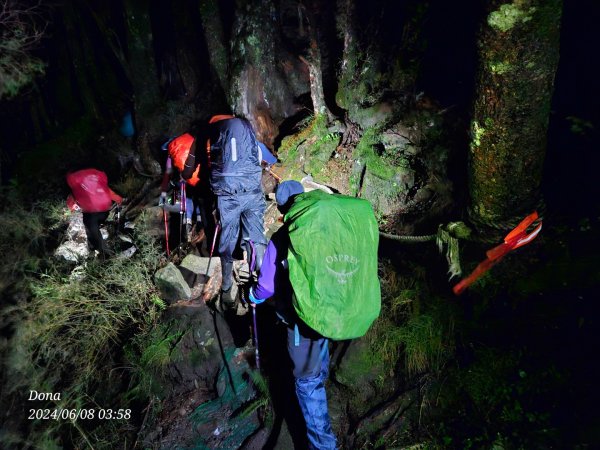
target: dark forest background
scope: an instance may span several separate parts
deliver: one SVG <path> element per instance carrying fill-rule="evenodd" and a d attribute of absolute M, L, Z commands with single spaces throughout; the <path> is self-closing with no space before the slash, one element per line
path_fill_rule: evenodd
<path fill-rule="evenodd" d="M 551 91 L 540 92 L 551 99 L 546 136 L 530 136 L 520 127 L 510 130 L 528 146 L 539 139 L 542 159 L 541 192 L 514 209 L 505 205 L 502 219 L 513 222 L 539 206 L 544 220 L 544 230 L 533 243 L 509 256 L 460 297 L 452 295 L 446 260 L 433 245 L 404 244 L 392 237 L 447 232 L 446 224 L 459 222 L 481 231 L 469 209 L 473 203 L 470 151 L 477 137 L 472 124 L 486 87 L 479 80 L 488 13 L 512 2 L 497 0 L 426 1 L 358 0 L 108 0 L 36 2 L 1 0 L 0 91 L 0 249 L 6 261 L 0 265 L 2 384 L 0 443 L 8 448 L 184 448 L 287 448 L 299 438 L 281 422 L 284 383 L 274 387 L 272 371 L 261 381 L 248 365 L 235 381 L 248 387 L 246 403 L 224 388 L 221 354 L 216 345 L 201 388 L 194 379 L 198 372 L 181 361 L 199 361 L 188 331 L 218 319 L 174 316 L 154 286 L 154 273 L 169 263 L 160 240 L 161 232 L 134 235 L 139 252 L 130 262 L 90 263 L 76 269 L 50 256 L 67 232 L 64 173 L 76 167 L 93 166 L 105 170 L 116 190 L 135 201 L 135 215 L 155 205 L 166 155 L 160 148 L 167 138 L 202 127 L 213 114 L 232 113 L 249 118 L 259 138 L 280 157 L 275 169 L 294 179 L 311 173 L 317 182 L 373 202 L 382 233 L 380 254 L 383 306 L 381 318 L 365 338 L 335 347 L 328 393 L 334 427 L 342 448 L 558 448 L 591 449 L 600 445 L 596 359 L 600 262 L 600 186 L 597 175 L 600 159 L 598 58 L 600 1 L 527 1 L 560 11 L 559 61 Z M 33 385 L 64 392 L 70 407 L 97 406 L 132 409 L 132 419 L 126 423 L 28 421 L 24 392 Z M 466 275 L 512 226 L 488 231 L 487 241 L 460 240 L 460 258 Z M 221 420 L 239 431 L 213 437 L 214 423 L 201 422 L 221 409 Z M 123 118 L 131 113 L 135 134 L 123 133 Z M 518 143 L 504 157 L 520 160 L 525 153 Z M 233 337 L 222 355 L 229 357 L 240 347 Z M 509 123 L 517 123 L 526 114 L 508 109 Z M 197 408 L 180 414 L 180 406 L 191 399 Z M 72 276 L 79 270 L 87 275 L 81 282 Z M 94 332 L 110 322 L 106 335 Z M 196 428 L 181 425 L 184 415 Z M 534 39 L 528 51 L 540 48 Z"/>

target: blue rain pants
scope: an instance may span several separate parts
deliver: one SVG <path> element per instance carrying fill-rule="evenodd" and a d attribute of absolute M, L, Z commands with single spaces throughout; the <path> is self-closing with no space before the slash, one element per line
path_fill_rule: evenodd
<path fill-rule="evenodd" d="M 262 191 L 224 196 L 217 196 L 217 205 L 221 226 L 219 242 L 219 251 L 221 259 L 223 280 L 222 285 L 222 290 L 226 291 L 230 289 L 233 283 L 232 271 L 233 267 L 233 254 L 241 234 L 241 242 L 243 246 L 250 240 L 256 245 L 266 246 L 267 242 L 264 233 L 264 215 L 266 204 Z"/>
<path fill-rule="evenodd" d="M 306 423 L 309 445 L 310 449 L 327 450 L 337 449 L 336 438 L 331 427 L 324 381 L 328 378 L 329 361 L 328 339 L 316 335 L 312 332 L 306 332 L 306 327 L 296 326 L 288 329 L 288 351 L 294 367 L 293 372 L 295 379 L 296 394 Z"/>

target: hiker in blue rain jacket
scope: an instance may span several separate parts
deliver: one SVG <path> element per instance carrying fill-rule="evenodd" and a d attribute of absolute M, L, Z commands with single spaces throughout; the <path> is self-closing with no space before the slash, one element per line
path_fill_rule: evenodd
<path fill-rule="evenodd" d="M 264 234 L 264 215 L 266 204 L 262 187 L 262 150 L 257 141 L 253 128 L 247 120 L 229 115 L 216 115 L 209 120 L 208 139 L 206 146 L 210 176 L 210 184 L 217 201 L 217 209 L 221 228 L 218 247 L 222 268 L 221 304 L 224 309 L 232 309 L 235 305 L 237 292 L 233 288 L 233 253 L 239 241 L 251 260 L 255 261 L 255 268 L 259 269 L 267 243 Z M 186 177 L 185 171 L 182 175 Z"/>
<path fill-rule="evenodd" d="M 287 259 L 289 238 L 285 224 L 273 235 L 266 249 L 257 285 L 252 287 L 249 292 L 249 300 L 253 303 L 258 304 L 275 295 L 277 299 L 275 305 L 278 315 L 287 325 L 288 352 L 293 364 L 296 394 L 307 426 L 307 435 L 311 448 L 329 450 L 336 448 L 336 439 L 331 427 L 325 388 L 329 367 L 329 340 L 310 328 L 299 319 L 292 304 L 292 289 L 287 268 Z M 303 186 L 297 181 L 284 181 L 277 187 L 276 198 L 278 208 L 284 215 L 294 202 L 295 196 L 304 192 Z"/>

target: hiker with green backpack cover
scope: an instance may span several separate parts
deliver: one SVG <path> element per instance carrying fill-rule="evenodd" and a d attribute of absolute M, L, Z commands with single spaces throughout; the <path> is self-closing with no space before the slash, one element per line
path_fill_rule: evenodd
<path fill-rule="evenodd" d="M 329 340 L 344 340 L 363 336 L 379 314 L 381 305 L 380 285 L 377 272 L 378 226 L 370 203 L 364 200 L 317 190 L 305 193 L 302 185 L 296 181 L 284 181 L 277 188 L 276 199 L 279 210 L 284 214 L 284 225 L 272 237 L 267 247 L 257 284 L 249 290 L 248 300 L 257 305 L 274 296 L 277 314 L 287 326 L 288 352 L 293 364 L 296 394 L 306 423 L 308 439 L 312 449 L 333 449 L 337 447 L 328 412 L 325 385 L 329 367 Z"/>

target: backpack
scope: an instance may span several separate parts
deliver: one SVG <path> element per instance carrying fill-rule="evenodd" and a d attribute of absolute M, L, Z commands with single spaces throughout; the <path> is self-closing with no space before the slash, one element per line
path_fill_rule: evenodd
<path fill-rule="evenodd" d="M 379 230 L 371 205 L 367 200 L 315 190 L 297 195 L 290 209 L 285 216 L 284 221 L 288 229 L 290 244 L 288 250 L 289 277 L 294 293 L 292 302 L 299 317 L 310 327 L 322 335 L 335 340 L 349 339 L 363 336 L 380 313 L 381 305 L 381 295 L 378 274 L 378 252 Z"/>
<path fill-rule="evenodd" d="M 227 195 L 262 192 L 261 183 L 261 176 L 262 172 L 260 150 L 252 127 L 248 121 L 238 118 L 225 116 L 215 121 L 211 120 L 209 145 L 210 175 L 211 186 L 216 195 Z"/>
<path fill-rule="evenodd" d="M 66 177 L 68 185 L 71 189 L 73 198 L 84 213 L 102 212 L 110 210 L 112 203 L 107 177 L 104 172 L 90 168 L 68 173 Z"/>
<path fill-rule="evenodd" d="M 167 145 L 168 152 L 176 169 L 178 169 L 180 173 L 184 170 L 185 163 L 195 139 L 191 134 L 185 133 L 169 141 Z M 193 173 L 191 178 L 186 182 L 194 187 L 200 180 L 199 174 L 200 168 L 199 164 Z"/>

